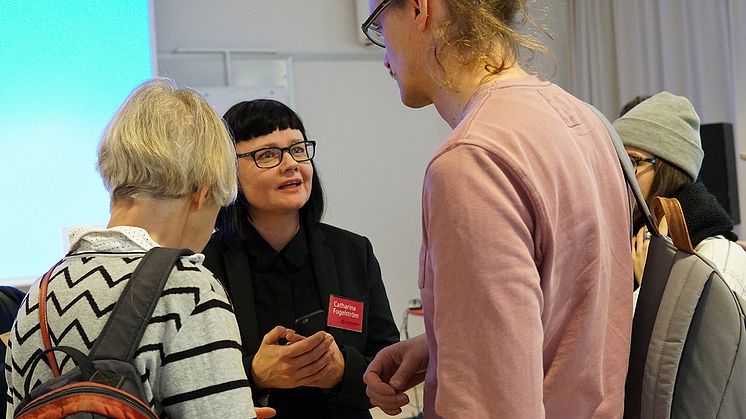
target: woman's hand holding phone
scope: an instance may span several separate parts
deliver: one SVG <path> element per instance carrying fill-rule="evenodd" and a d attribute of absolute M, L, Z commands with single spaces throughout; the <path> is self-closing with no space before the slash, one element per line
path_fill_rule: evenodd
<path fill-rule="evenodd" d="M 326 317 L 324 311 L 320 309 L 300 317 L 295 322 L 296 331 L 279 325 L 265 335 L 252 363 L 252 376 L 255 383 L 259 388 L 293 388 L 304 386 L 331 389 L 340 382 L 344 374 L 344 357 L 332 336 L 324 331 Z"/>
<path fill-rule="evenodd" d="M 326 389 L 330 389 L 337 385 L 343 377 L 345 364 L 344 357 L 332 336 L 323 331 L 319 331 L 307 338 L 290 330 L 286 337 L 289 347 L 295 344 L 314 337 L 320 334 L 324 334 L 330 337 L 332 341 L 326 352 L 323 356 L 324 367 L 311 376 L 307 377 L 301 381 L 301 385 L 309 387 L 316 387 Z"/>
<path fill-rule="evenodd" d="M 325 332 L 318 332 L 306 338 L 298 337 L 292 330 L 281 326 L 277 326 L 265 335 L 252 361 L 252 376 L 255 384 L 260 388 L 292 388 L 307 385 L 308 378 L 313 376 L 326 367 L 330 346 L 335 346 L 333 337 Z M 283 345 L 278 342 L 285 337 L 291 344 Z"/>
<path fill-rule="evenodd" d="M 300 335 L 308 337 L 317 332 L 325 329 L 326 314 L 322 308 L 313 312 L 300 317 L 295 320 L 295 332 Z"/>

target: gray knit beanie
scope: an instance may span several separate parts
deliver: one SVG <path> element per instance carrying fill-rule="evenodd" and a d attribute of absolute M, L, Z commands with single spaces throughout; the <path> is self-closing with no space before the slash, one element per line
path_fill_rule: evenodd
<path fill-rule="evenodd" d="M 635 147 L 650 153 L 675 165 L 689 175 L 693 182 L 697 177 L 704 157 L 699 130 L 701 121 L 689 100 L 681 96 L 676 96 L 664 91 L 653 96 L 637 105 L 613 123 L 625 146 Z"/>

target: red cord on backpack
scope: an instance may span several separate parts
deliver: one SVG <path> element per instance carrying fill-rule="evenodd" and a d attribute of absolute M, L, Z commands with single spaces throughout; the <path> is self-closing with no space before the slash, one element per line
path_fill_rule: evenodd
<path fill-rule="evenodd" d="M 47 309 L 46 304 L 48 285 L 53 272 L 62 261 L 61 260 L 51 268 L 44 276 L 40 284 L 39 303 L 39 309 L 40 327 L 45 351 L 48 350 L 52 347 L 49 335 L 49 331 L 47 319 Z M 46 355 L 48 362 L 54 376 L 56 377 L 60 375 L 60 371 L 55 357 L 53 352 L 48 352 Z"/>

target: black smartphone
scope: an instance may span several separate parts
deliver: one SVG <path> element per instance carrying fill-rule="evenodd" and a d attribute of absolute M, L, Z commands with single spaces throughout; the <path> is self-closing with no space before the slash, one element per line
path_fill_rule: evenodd
<path fill-rule="evenodd" d="M 322 308 L 313 312 L 300 317 L 295 320 L 295 331 L 296 333 L 306 337 L 310 336 L 319 331 L 325 329 L 325 312 Z"/>

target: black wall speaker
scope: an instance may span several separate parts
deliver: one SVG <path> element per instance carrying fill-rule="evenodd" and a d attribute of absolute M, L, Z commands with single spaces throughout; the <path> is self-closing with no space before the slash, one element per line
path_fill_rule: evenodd
<path fill-rule="evenodd" d="M 710 192 L 717 197 L 718 201 L 728 213 L 735 224 L 740 224 L 740 213 L 736 169 L 736 155 L 734 147 L 733 130 L 732 124 L 728 123 L 701 124 L 700 131 L 704 155 L 704 159 L 700 173 L 700 178 Z"/>

